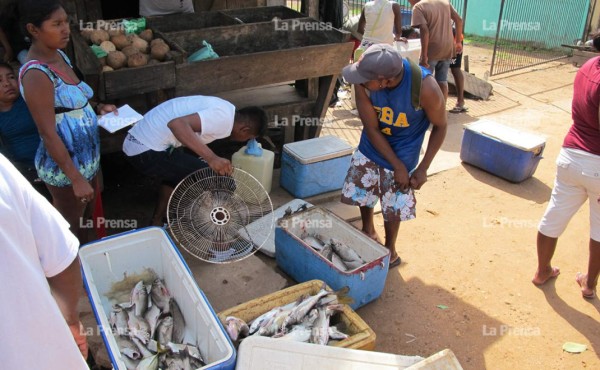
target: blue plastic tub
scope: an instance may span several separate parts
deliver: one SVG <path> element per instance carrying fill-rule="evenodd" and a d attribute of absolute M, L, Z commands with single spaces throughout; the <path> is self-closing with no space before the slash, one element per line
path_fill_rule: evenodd
<path fill-rule="evenodd" d="M 187 265 L 167 233 L 161 228 L 152 227 L 124 233 L 87 244 L 81 248 L 79 253 L 84 283 L 96 319 L 114 369 L 119 370 L 127 370 L 116 342 L 115 335 L 112 331 L 109 322 L 109 314 L 113 303 L 122 303 L 109 300 L 106 294 L 111 291 L 113 283 L 121 280 L 126 276 L 143 273 L 147 268 L 152 269 L 165 283 L 171 294 L 178 304 L 186 321 L 184 343 L 196 343 L 207 365 L 201 369 L 234 370 L 236 362 L 236 352 L 222 325 L 203 292 L 198 287 Z"/>
<path fill-rule="evenodd" d="M 356 309 L 376 299 L 382 294 L 389 267 L 389 250 L 371 239 L 339 217 L 327 210 L 318 207 L 314 207 L 307 210 L 279 219 L 275 234 L 275 241 L 276 249 L 275 256 L 277 265 L 292 278 L 300 283 L 316 279 L 326 282 L 331 288 L 338 290 L 346 286 L 350 288 L 349 295 L 355 301 L 350 305 L 352 309 Z M 324 240 L 335 238 L 353 249 L 367 262 L 358 268 L 350 271 L 342 271 L 302 241 L 301 236 L 303 232 L 319 234 Z"/>
<path fill-rule="evenodd" d="M 544 137 L 515 129 L 487 120 L 477 122 L 466 127 L 464 133 L 460 155 L 461 160 L 509 181 L 519 183 L 533 176 L 542 157 L 546 141 Z"/>
<path fill-rule="evenodd" d="M 297 198 L 304 198 L 336 190 L 341 189 L 350 164 L 351 156 L 354 148 L 338 137 L 329 135 L 322 137 L 286 144 L 284 145 L 281 163 L 280 186 Z"/>
<path fill-rule="evenodd" d="M 410 26 L 411 24 L 412 11 L 408 9 L 401 9 L 401 25 L 404 26 Z"/>

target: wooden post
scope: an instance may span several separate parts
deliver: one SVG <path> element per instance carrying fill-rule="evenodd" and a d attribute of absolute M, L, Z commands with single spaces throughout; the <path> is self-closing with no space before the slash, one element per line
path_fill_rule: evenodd
<path fill-rule="evenodd" d="M 463 59 L 464 71 L 468 73 L 469 71 L 469 60 L 468 55 L 463 55 Z"/>
<path fill-rule="evenodd" d="M 306 5 L 306 9 L 305 12 L 308 16 L 317 20 L 319 20 L 319 0 L 304 0 Z"/>

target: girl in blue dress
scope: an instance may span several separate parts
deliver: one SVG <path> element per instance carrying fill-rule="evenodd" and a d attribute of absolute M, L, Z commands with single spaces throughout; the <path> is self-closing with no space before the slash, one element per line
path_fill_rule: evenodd
<path fill-rule="evenodd" d="M 20 12 L 27 35 L 32 41 L 27 57 L 27 61 L 21 68 L 19 75 L 21 91 L 41 136 L 41 143 L 36 154 L 35 164 L 39 177 L 44 181 L 52 196 L 53 204 L 69 223 L 73 232 L 78 236 L 81 242 L 87 241 L 84 230 L 80 230 L 80 225 L 87 225 L 84 215 L 89 204 L 93 204 L 96 186 L 96 178 L 100 162 L 100 146 L 96 112 L 103 114 L 116 110 L 116 106 L 98 104 L 95 111 L 90 102 L 94 91 L 77 76 L 69 59 L 60 49 L 65 48 L 69 42 L 70 30 L 67 14 L 58 0 L 31 0 L 20 2 Z"/>

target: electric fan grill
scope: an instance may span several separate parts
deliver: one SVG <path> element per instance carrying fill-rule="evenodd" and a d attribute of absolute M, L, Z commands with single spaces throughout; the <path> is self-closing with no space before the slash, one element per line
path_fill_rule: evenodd
<path fill-rule="evenodd" d="M 243 170 L 235 168 L 232 176 L 220 176 L 210 168 L 204 168 L 189 175 L 176 186 L 169 200 L 167 218 L 170 231 L 181 247 L 194 256 L 204 261 L 214 263 L 226 263 L 241 260 L 255 253 L 266 241 L 273 227 L 273 208 L 268 194 L 258 180 Z M 246 226 L 266 215 L 270 231 L 251 236 Z"/>

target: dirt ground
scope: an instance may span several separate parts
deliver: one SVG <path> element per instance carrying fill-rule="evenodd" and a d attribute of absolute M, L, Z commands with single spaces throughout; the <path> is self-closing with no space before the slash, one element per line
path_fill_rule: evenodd
<path fill-rule="evenodd" d="M 575 280 L 575 273 L 587 269 L 589 226 L 587 204 L 578 212 L 559 241 L 554 263 L 561 268 L 561 275 L 540 289 L 530 282 L 536 267 L 536 228 L 550 197 L 555 173 L 555 160 L 570 123 L 570 105 L 573 79 L 577 69 L 569 64 L 555 62 L 526 70 L 490 78 L 495 92 L 489 101 L 468 100 L 469 113 L 449 116 L 449 134 L 442 150 L 451 167 L 433 175 L 417 194 L 417 219 L 402 224 L 396 248 L 404 263 L 389 272 L 384 292 L 380 298 L 356 311 L 377 334 L 376 351 L 426 357 L 448 347 L 455 353 L 464 369 L 600 369 L 600 300 L 584 301 Z M 461 164 L 458 158 L 463 125 L 483 117 L 492 118 L 501 123 L 543 135 L 547 138 L 544 156 L 533 178 L 518 184 L 510 183 L 466 164 Z M 155 195 L 137 180 L 121 180 L 117 170 L 106 173 L 105 208 L 110 218 L 128 216 L 147 223 Z M 262 273 L 253 270 L 243 273 L 243 286 L 236 286 L 223 279 L 215 281 L 204 275 L 200 285 L 217 311 L 238 303 L 241 297 L 230 298 L 231 290 L 255 288 L 254 296 L 260 296 L 269 284 L 261 284 Z M 491 50 L 466 44 L 465 49 L 470 61 L 471 72 L 480 77 L 490 68 Z M 344 135 L 361 128 L 343 106 L 329 112 L 335 117 L 347 118 Z M 587 352 L 572 355 L 561 350 L 565 341 L 587 344 Z M 272 259 L 257 254 L 257 259 L 281 276 Z M 193 271 L 214 268 L 186 258 Z M 383 219 L 376 214 L 378 233 L 383 236 Z M 233 274 L 247 266 L 242 263 L 224 272 Z M 456 99 L 449 97 L 448 108 L 452 107 Z"/>

